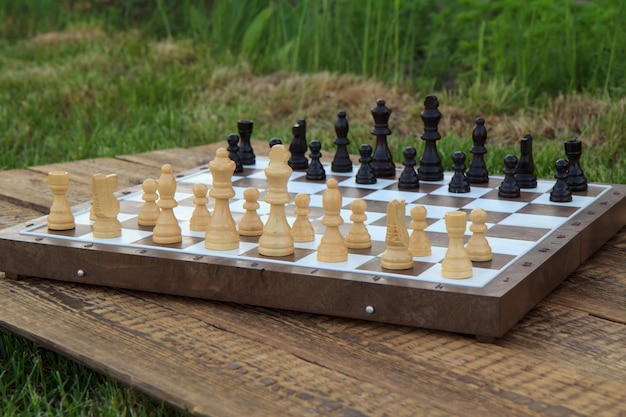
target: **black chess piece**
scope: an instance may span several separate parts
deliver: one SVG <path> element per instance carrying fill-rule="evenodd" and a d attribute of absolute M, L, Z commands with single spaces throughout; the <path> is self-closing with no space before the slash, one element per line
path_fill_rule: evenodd
<path fill-rule="evenodd" d="M 470 184 L 474 184 L 489 183 L 489 174 L 484 160 L 484 156 L 487 152 L 485 145 L 487 138 L 487 131 L 484 125 L 485 121 L 481 116 L 476 119 L 476 125 L 472 133 L 473 146 L 470 151 L 472 154 L 472 159 L 466 174 L 467 179 Z"/>
<path fill-rule="evenodd" d="M 253 129 L 253 121 L 249 120 L 239 120 L 237 124 L 238 124 L 238 132 L 240 137 L 239 152 L 239 157 L 243 165 L 255 165 L 255 156 L 250 140 L 252 135 Z"/>
<path fill-rule="evenodd" d="M 288 165 L 294 170 L 307 170 L 309 163 L 305 155 L 307 150 L 306 133 L 306 121 L 301 120 L 292 126 L 292 130 L 293 138 L 289 148 L 291 155 L 288 161 Z"/>
<path fill-rule="evenodd" d="M 569 163 L 565 159 L 560 159 L 556 161 L 555 165 L 557 173 L 555 174 L 556 182 L 550 194 L 550 201 L 557 202 L 568 202 L 572 201 L 572 194 L 569 186 L 567 182 L 568 176 Z"/>
<path fill-rule="evenodd" d="M 321 155 L 321 142 L 314 140 L 312 140 L 309 145 L 310 152 L 309 155 L 311 159 L 306 172 L 306 180 L 324 180 L 326 177 L 325 169 L 320 161 Z"/>
<path fill-rule="evenodd" d="M 465 153 L 459 151 L 455 151 L 452 156 L 454 173 L 448 188 L 449 192 L 454 193 L 466 193 L 470 192 L 470 185 L 466 177 L 465 173 L 466 167 L 465 163 L 466 157 Z"/>
<path fill-rule="evenodd" d="M 424 124 L 424 131 L 420 138 L 425 141 L 425 146 L 418 170 L 419 179 L 425 181 L 441 181 L 444 177 L 444 172 L 440 156 L 437 150 L 436 143 L 441 137 L 438 131 L 438 124 L 441 118 L 441 114 L 438 109 L 439 103 L 437 97 L 433 95 L 428 95 L 424 102 L 425 109 L 420 113 Z"/>
<path fill-rule="evenodd" d="M 567 183 L 569 186 L 571 191 L 575 192 L 586 191 L 588 187 L 587 180 L 581 167 L 580 166 L 579 162 L 582 151 L 582 142 L 576 138 L 565 142 L 564 144 L 565 152 L 568 158 L 569 166 Z"/>
<path fill-rule="evenodd" d="M 353 166 L 352 162 L 350 159 L 347 147 L 350 143 L 348 138 L 349 124 L 346 118 L 346 112 L 341 109 L 338 113 L 338 118 L 335 124 L 336 137 L 334 143 L 337 147 L 335 155 L 331 165 L 331 171 L 336 172 L 352 172 Z"/>
<path fill-rule="evenodd" d="M 281 144 L 282 146 L 282 140 L 279 138 L 272 138 L 271 140 L 270 138 L 269 144 L 270 150 L 273 146 Z"/>
<path fill-rule="evenodd" d="M 375 123 L 374 128 L 371 133 L 376 136 L 376 144 L 372 157 L 371 166 L 374 171 L 375 176 L 379 178 L 395 178 L 396 168 L 389 149 L 386 137 L 392 133 L 389 127 L 388 122 L 392 111 L 385 105 L 385 100 L 378 98 L 376 107 L 370 109 Z"/>
<path fill-rule="evenodd" d="M 243 172 L 243 166 L 241 162 L 240 158 L 238 154 L 239 148 L 238 144 L 240 139 L 237 134 L 230 134 L 227 138 L 228 146 L 227 150 L 229 151 L 229 158 L 236 163 L 234 173 L 238 173 Z"/>
<path fill-rule="evenodd" d="M 402 190 L 407 189 L 419 189 L 419 179 L 417 173 L 414 168 L 416 164 L 416 149 L 412 147 L 408 147 L 403 150 L 403 155 L 404 159 L 403 162 L 404 168 L 399 178 L 398 184 L 398 188 Z"/>
<path fill-rule="evenodd" d="M 517 157 L 514 155 L 507 155 L 504 160 L 504 166 L 503 172 L 505 176 L 499 188 L 498 193 L 498 197 L 509 198 L 517 198 L 521 195 L 519 186 L 516 181 L 515 176 L 516 168 L 518 161 Z"/>
<path fill-rule="evenodd" d="M 519 187 L 525 189 L 537 187 L 537 178 L 535 174 L 535 169 L 532 152 L 532 142 L 533 138 L 530 134 L 526 134 L 520 141 L 520 157 L 517 165 L 515 177 L 518 183 Z"/>
<path fill-rule="evenodd" d="M 372 153 L 372 147 L 368 144 L 364 144 L 359 147 L 359 151 L 360 155 L 359 161 L 361 164 L 355 178 L 356 183 L 361 184 L 375 184 L 377 181 L 373 168 L 371 167 Z"/>

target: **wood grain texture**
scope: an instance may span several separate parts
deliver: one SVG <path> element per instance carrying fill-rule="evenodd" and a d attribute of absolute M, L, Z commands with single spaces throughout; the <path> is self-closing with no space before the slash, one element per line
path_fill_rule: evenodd
<path fill-rule="evenodd" d="M 474 338 L 456 334 L 340 318 L 216 302 L 35 279 L 9 280 L 0 273 L 0 326 L 21 335 L 166 402 L 197 415 L 225 416 L 310 415 L 358 416 L 470 415 L 483 416 L 626 416 L 626 264 L 626 228 L 622 229 L 503 337 L 490 344 L 477 343 Z M 90 200 L 89 180 L 93 169 L 120 174 L 120 180 L 131 186 L 139 183 L 166 162 L 174 164 L 177 173 L 212 160 L 219 143 L 186 150 L 175 149 L 150 153 L 0 172 L 0 228 L 46 214 L 52 199 L 46 185 L 46 172 L 52 167 L 75 172 L 75 186 L 67 193 L 72 205 Z M 253 145 L 260 156 L 265 143 Z"/>

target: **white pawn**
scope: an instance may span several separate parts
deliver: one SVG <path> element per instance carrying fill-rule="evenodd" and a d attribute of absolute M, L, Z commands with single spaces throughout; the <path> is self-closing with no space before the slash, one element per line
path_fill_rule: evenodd
<path fill-rule="evenodd" d="M 64 171 L 54 171 L 49 173 L 48 178 L 48 183 L 53 196 L 53 201 L 47 221 L 48 229 L 61 231 L 64 230 L 71 230 L 75 228 L 75 221 L 68 202 L 66 196 L 69 184 L 69 173 Z"/>
<path fill-rule="evenodd" d="M 211 219 L 211 215 L 207 207 L 208 200 L 207 195 L 208 187 L 204 184 L 200 183 L 196 183 L 192 188 L 194 196 L 193 202 L 195 206 L 195 208 L 190 219 L 189 229 L 193 231 L 200 231 L 205 232 Z"/>
<path fill-rule="evenodd" d="M 93 225 L 93 234 L 94 238 L 102 238 L 107 239 L 121 236 L 121 225 L 117 218 L 120 208 L 119 202 L 113 193 L 116 191 L 118 185 L 117 174 L 106 175 L 99 173 L 92 176 L 92 189 L 93 211 L 96 218 Z"/>
<path fill-rule="evenodd" d="M 244 215 L 241 219 L 238 226 L 238 233 L 242 236 L 260 236 L 263 231 L 263 224 L 261 219 L 257 212 L 260 205 L 258 202 L 259 196 L 259 190 L 253 187 L 249 187 L 244 190 L 243 196 L 245 201 L 242 206 L 246 210 Z"/>
<path fill-rule="evenodd" d="M 162 165 L 161 175 L 157 183 L 157 188 L 160 197 L 157 204 L 160 210 L 160 213 L 153 231 L 153 242 L 159 244 L 174 244 L 182 241 L 182 232 L 174 213 L 173 210 L 178 204 L 174 198 L 176 190 L 176 181 L 173 172 L 173 167 L 169 164 Z"/>
<path fill-rule="evenodd" d="M 158 200 L 157 187 L 157 182 L 153 179 L 146 179 L 142 185 L 143 194 L 142 199 L 144 203 L 138 215 L 138 225 L 143 226 L 154 227 L 159 216 L 160 212 L 156 200 Z"/>
<path fill-rule="evenodd" d="M 411 210 L 411 217 L 410 228 L 413 230 L 409 241 L 409 249 L 414 257 L 423 257 L 430 256 L 432 253 L 431 244 L 424 230 L 427 226 L 427 222 L 425 220 L 427 215 L 427 211 L 425 207 L 421 205 L 416 205 Z"/>
<path fill-rule="evenodd" d="M 470 226 L 470 230 L 473 234 L 466 245 L 466 250 L 471 260 L 478 262 L 483 262 L 492 260 L 492 250 L 485 236 L 485 234 L 488 228 L 485 224 L 487 220 L 487 212 L 482 209 L 478 208 L 471 211 L 470 216 L 472 223 Z"/>
<path fill-rule="evenodd" d="M 409 249 L 409 236 L 405 221 L 405 200 L 393 200 L 388 203 L 387 214 L 387 226 L 385 242 L 386 244 L 386 249 L 381 256 L 381 264 L 383 268 L 397 270 L 409 269 L 413 267 L 413 256 Z"/>
<path fill-rule="evenodd" d="M 367 218 L 365 212 L 367 208 L 367 203 L 362 198 L 355 198 L 350 205 L 352 212 L 350 218 L 352 224 L 346 236 L 346 244 L 349 249 L 364 249 L 372 247 L 371 237 L 364 223 Z"/>
<path fill-rule="evenodd" d="M 342 204 L 342 197 L 338 189 L 338 183 L 336 179 L 332 178 L 327 181 L 327 188 L 324 192 L 322 202 L 324 211 L 324 215 L 321 222 L 326 228 L 317 250 L 317 260 L 321 262 L 341 262 L 347 260 L 348 256 L 348 248 L 344 239 L 339 230 L 339 226 L 343 224 L 343 219 L 341 218 L 340 211 Z"/>
<path fill-rule="evenodd" d="M 445 212 L 445 223 L 449 238 L 449 246 L 446 252 L 445 257 L 442 263 L 442 276 L 446 278 L 457 279 L 462 279 L 469 278 L 473 275 L 472 264 L 470 259 L 464 247 L 464 234 L 467 227 L 467 216 L 465 212 L 461 211 Z"/>
<path fill-rule="evenodd" d="M 292 226 L 292 234 L 295 242 L 307 242 L 315 240 L 315 231 L 309 220 L 308 216 L 310 212 L 310 198 L 308 194 L 304 193 L 298 193 L 294 200 L 296 206 L 293 212 L 296 214 L 296 218 Z"/>

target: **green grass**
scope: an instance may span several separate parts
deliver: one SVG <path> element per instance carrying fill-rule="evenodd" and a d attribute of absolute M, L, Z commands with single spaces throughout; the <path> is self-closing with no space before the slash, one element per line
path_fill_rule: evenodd
<path fill-rule="evenodd" d="M 422 147 L 419 138 L 423 128 L 419 115 L 425 94 L 438 93 L 442 114 L 440 150 L 447 170 L 453 150 L 469 151 L 473 121 L 478 115 L 486 118 L 489 131 L 487 163 L 492 173 L 501 173 L 503 156 L 520 151 L 516 141 L 529 131 L 534 137 L 535 161 L 539 177 L 552 177 L 554 161 L 564 156 L 562 141 L 576 137 L 584 141 L 582 165 L 589 179 L 595 182 L 626 183 L 626 29 L 626 7 L 621 0 L 576 1 L 560 0 L 503 1 L 449 0 L 248 1 L 245 8 L 236 0 L 197 1 L 129 0 L 125 2 L 25 0 L 0 3 L 0 169 L 11 169 L 60 161 L 127 154 L 170 147 L 187 147 L 225 140 L 241 117 L 255 120 L 255 138 L 291 140 L 291 125 L 300 118 L 307 118 L 308 138 L 322 141 L 325 152 L 333 148 L 333 125 L 339 108 L 348 111 L 352 154 L 362 142 L 373 143 L 370 109 L 381 96 L 392 109 L 390 146 L 397 162 L 405 146 Z M 0 408 L 4 415 L 168 415 L 176 413 L 69 360 L 5 332 L 0 332 Z"/>
<path fill-rule="evenodd" d="M 32 343 L 0 330 L 0 416 L 30 416 L 43 415 L 86 416 L 91 415 L 116 417 L 133 415 L 142 416 L 174 416 L 180 414 L 164 405 L 125 387 L 55 353 L 39 347 Z"/>

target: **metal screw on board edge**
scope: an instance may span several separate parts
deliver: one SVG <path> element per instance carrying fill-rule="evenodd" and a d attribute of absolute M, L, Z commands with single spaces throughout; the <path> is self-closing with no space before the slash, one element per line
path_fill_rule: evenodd
<path fill-rule="evenodd" d="M 375 307 L 367 305 L 369 306 L 366 306 L 365 311 L 368 314 L 373 314 L 374 312 L 374 308 Z"/>
<path fill-rule="evenodd" d="M 80 269 L 79 268 L 76 272 L 76 275 L 79 277 L 83 277 L 85 274 L 84 270 Z"/>

